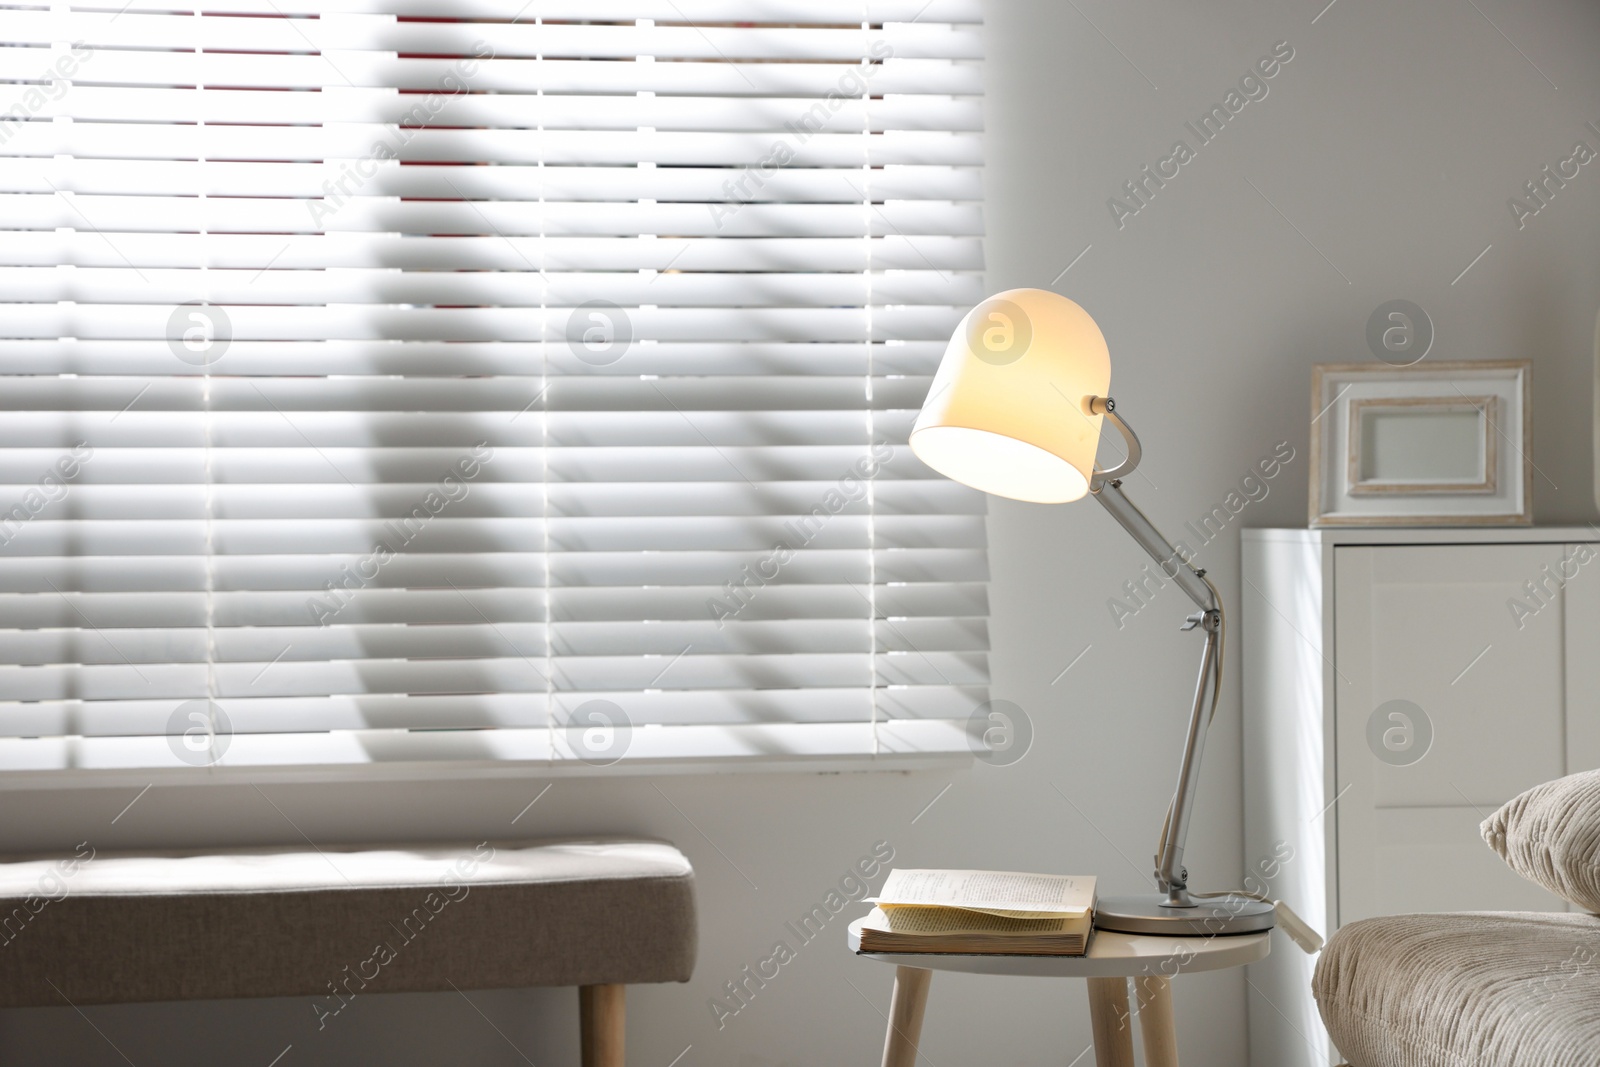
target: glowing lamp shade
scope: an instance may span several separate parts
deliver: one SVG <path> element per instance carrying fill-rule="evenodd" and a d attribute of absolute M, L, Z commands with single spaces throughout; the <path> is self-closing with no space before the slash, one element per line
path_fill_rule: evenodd
<path fill-rule="evenodd" d="M 995 495 L 1036 503 L 1059 503 L 1080 499 L 1089 491 L 1103 416 L 1089 412 L 1087 398 L 1107 396 L 1111 364 L 1105 338 L 1091 317 L 1076 302 L 1049 291 L 1017 288 L 993 296 L 973 308 L 955 329 L 910 437 L 910 449 L 927 465 L 951 479 Z"/>

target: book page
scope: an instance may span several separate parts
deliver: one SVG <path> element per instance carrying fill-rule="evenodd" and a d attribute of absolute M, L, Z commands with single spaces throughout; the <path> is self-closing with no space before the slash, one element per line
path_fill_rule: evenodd
<path fill-rule="evenodd" d="M 910 905 L 877 910 L 872 917 L 874 926 L 894 933 L 955 935 L 971 933 L 1010 934 L 1016 935 L 1065 933 L 1071 931 L 1078 918 L 1061 914 L 1050 918 L 1021 918 L 971 910 Z"/>
<path fill-rule="evenodd" d="M 874 902 L 886 909 L 909 906 L 954 908 L 1016 918 L 1041 918 L 1088 915 L 1094 903 L 1095 879 L 1090 877 L 970 870 L 942 870 L 894 869 Z"/>

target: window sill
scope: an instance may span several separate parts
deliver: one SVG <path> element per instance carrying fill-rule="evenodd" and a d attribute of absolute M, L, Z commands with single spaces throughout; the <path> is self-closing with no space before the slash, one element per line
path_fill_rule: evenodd
<path fill-rule="evenodd" d="M 822 773 L 917 770 L 965 765 L 973 760 L 964 723 L 951 720 L 895 720 L 872 724 L 782 724 L 642 727 L 630 730 L 621 758 L 585 758 L 572 747 L 574 731 L 538 729 L 452 730 L 429 731 L 377 730 L 306 734 L 253 734 L 228 737 L 221 758 L 208 765 L 194 766 L 179 756 L 207 757 L 183 751 L 181 739 L 162 737 L 85 737 L 0 740 L 0 790 L 160 784 L 247 784 L 259 782 L 343 782 L 755 773 L 759 772 Z"/>

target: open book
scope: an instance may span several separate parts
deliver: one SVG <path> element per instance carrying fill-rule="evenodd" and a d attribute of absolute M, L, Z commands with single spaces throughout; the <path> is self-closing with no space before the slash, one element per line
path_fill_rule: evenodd
<path fill-rule="evenodd" d="M 1083 955 L 1087 950 L 1093 922 L 1095 878 L 1086 877 L 964 870 L 893 870 L 875 901 L 876 906 L 861 926 L 861 952 L 1053 955 Z"/>

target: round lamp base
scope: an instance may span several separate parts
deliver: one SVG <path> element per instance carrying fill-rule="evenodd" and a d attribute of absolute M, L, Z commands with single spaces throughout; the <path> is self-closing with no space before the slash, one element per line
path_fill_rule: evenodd
<path fill-rule="evenodd" d="M 1272 904 L 1240 896 L 1214 897 L 1198 902 L 1194 907 L 1169 907 L 1164 894 L 1144 894 L 1132 896 L 1110 897 L 1099 900 L 1095 907 L 1094 926 L 1098 929 L 1127 933 L 1163 936 L 1225 936 L 1257 933 L 1271 930 L 1275 924 L 1275 911 Z"/>

